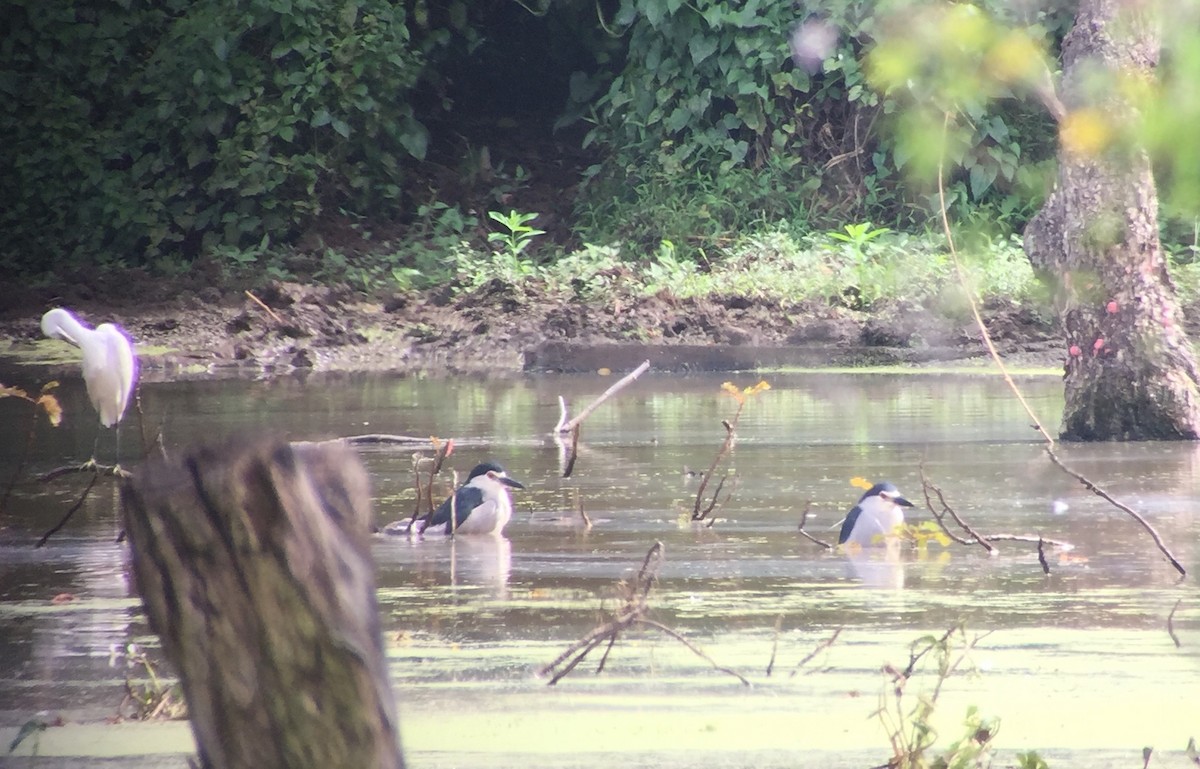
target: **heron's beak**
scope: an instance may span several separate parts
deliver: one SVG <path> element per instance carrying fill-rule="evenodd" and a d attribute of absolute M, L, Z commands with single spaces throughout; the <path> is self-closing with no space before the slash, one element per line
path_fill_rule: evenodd
<path fill-rule="evenodd" d="M 898 505 L 906 507 L 914 507 L 914 504 L 906 499 L 898 496 L 893 498 L 893 502 Z"/>
<path fill-rule="evenodd" d="M 496 479 L 502 483 L 513 488 L 521 489 L 525 488 L 523 484 L 518 481 L 514 479 L 509 478 L 505 476 L 501 476 Z"/>

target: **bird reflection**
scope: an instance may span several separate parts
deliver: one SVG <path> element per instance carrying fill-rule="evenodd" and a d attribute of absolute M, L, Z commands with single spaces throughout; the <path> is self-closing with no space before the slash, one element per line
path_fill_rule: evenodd
<path fill-rule="evenodd" d="M 478 587 L 487 590 L 493 598 L 506 599 L 510 596 L 508 585 L 511 569 L 511 542 L 505 537 L 454 537 L 449 544 L 449 571 L 451 587 Z"/>
<path fill-rule="evenodd" d="M 902 551 L 896 547 L 882 548 L 855 548 L 845 551 L 848 576 L 860 582 L 866 587 L 878 589 L 895 590 L 903 589 L 905 585 L 905 572 L 907 564 Z"/>

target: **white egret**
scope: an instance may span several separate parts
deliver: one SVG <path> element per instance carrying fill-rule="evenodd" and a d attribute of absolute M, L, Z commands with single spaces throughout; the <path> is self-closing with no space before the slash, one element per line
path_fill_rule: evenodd
<path fill-rule="evenodd" d="M 104 427 L 113 427 L 119 424 L 127 408 L 137 380 L 137 362 L 132 343 L 124 331 L 116 324 L 104 323 L 92 329 L 82 324 L 68 309 L 56 308 L 44 314 L 41 320 L 42 331 L 47 337 L 61 339 L 79 348 L 82 353 L 82 374 L 89 397 Z"/>

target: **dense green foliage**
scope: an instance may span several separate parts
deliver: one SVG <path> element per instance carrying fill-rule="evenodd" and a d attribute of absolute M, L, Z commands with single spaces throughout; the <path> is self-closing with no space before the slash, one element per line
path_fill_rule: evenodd
<path fill-rule="evenodd" d="M 187 258 L 218 245 L 247 246 L 289 236 L 330 206 L 351 205 L 362 211 L 388 211 L 397 199 L 404 158 L 424 154 L 427 136 L 404 96 L 419 76 L 423 60 L 410 44 L 404 6 L 378 0 L 339 4 L 308 0 L 268 0 L 147 3 L 128 0 L 116 4 L 7 2 L 2 10 L 9 30 L 0 43 L 0 87 L 9 106 L 0 117 L 0 164 L 6 184 L 0 204 L 0 269 L 23 271 L 118 260 L 140 263 L 159 257 Z"/>
<path fill-rule="evenodd" d="M 39 4 L 21 0 L 2 4 L 9 32 L 0 41 L 0 91 L 10 106 L 0 118 L 6 141 L 0 148 L 0 274 L 32 276 L 120 264 L 181 273 L 199 256 L 241 276 L 345 281 L 363 289 L 431 285 L 479 274 L 485 265 L 520 279 L 564 255 L 561 245 L 603 244 L 574 254 L 616 253 L 624 262 L 695 264 L 703 275 L 744 259 L 746 243 L 784 242 L 788 253 L 823 253 L 810 247 L 866 223 L 920 234 L 936 209 L 932 164 L 943 158 L 951 219 L 1003 245 L 1039 204 L 1053 160 L 1056 132 L 1046 113 L 1015 80 L 995 77 L 1011 26 L 1051 53 L 1070 21 L 1069 13 L 1043 10 L 1018 18 L 1012 4 L 991 0 L 970 4 L 843 0 L 796 4 L 757 0 L 563 0 L 430 3 L 426 0 L 223 0 Z M 544 145 L 581 139 L 593 156 L 569 222 L 522 196 L 539 182 L 519 154 L 494 162 L 504 120 Z M 840 267 L 824 271 L 860 283 L 903 272 L 900 251 L 874 244 L 847 278 Z M 300 235 L 330 223 L 359 233 L 366 245 L 353 248 L 312 237 L 302 258 L 289 251 Z M 1177 259 L 1192 262 L 1197 246 L 1190 217 L 1172 238 Z M 1158 122 L 1161 155 L 1179 142 L 1180 123 Z M 922 247 L 911 255 L 929 262 L 911 275 L 937 275 L 945 259 Z M 803 56 L 794 51 L 795 35 L 814 30 L 823 43 Z M 1007 245 L 992 252 L 1007 275 Z M 883 283 L 866 287 L 865 297 L 885 292 Z"/>
<path fill-rule="evenodd" d="M 912 20 L 913 3 L 832 0 L 810 6 L 820 15 L 808 18 L 792 4 L 753 0 L 733 4 L 717 0 L 624 0 L 614 20 L 630 39 L 624 67 L 597 103 L 598 122 L 588 139 L 602 143 L 609 153 L 590 198 L 597 235 L 653 243 L 656 229 L 648 220 L 672 222 L 671 212 L 688 195 L 728 199 L 741 214 L 817 227 L 867 219 L 903 226 L 922 226 L 933 210 L 929 170 L 921 168 L 923 183 L 916 183 L 905 167 L 931 152 L 930 137 L 940 131 L 942 109 L 960 117 L 961 129 L 947 148 L 950 204 L 961 212 L 984 206 L 990 217 L 1018 227 L 1037 207 L 1043 182 L 1042 173 L 1054 150 L 1054 129 L 1041 107 L 1018 99 L 997 100 L 1011 93 L 959 91 L 953 104 L 941 104 L 934 126 L 917 123 L 925 114 L 900 110 L 906 96 L 870 84 L 863 62 L 873 45 L 893 34 L 900 19 Z M 692 218 L 663 234 L 674 241 L 711 246 L 710 231 L 744 223 L 708 208 L 719 227 Z M 917 41 L 926 47 L 914 52 L 913 71 L 940 48 L 971 47 L 975 40 L 957 41 L 944 30 L 927 26 L 945 39 Z M 817 38 L 818 51 L 805 63 L 788 42 L 804 34 Z M 1061 32 L 1066 19 L 1042 13 L 1036 18 L 1045 37 Z M 927 104 L 934 88 L 915 75 Z M 1011 13 L 1006 3 L 985 2 L 993 11 Z M 979 85 L 959 69 L 965 83 Z M 905 5 L 903 18 L 890 11 Z"/>

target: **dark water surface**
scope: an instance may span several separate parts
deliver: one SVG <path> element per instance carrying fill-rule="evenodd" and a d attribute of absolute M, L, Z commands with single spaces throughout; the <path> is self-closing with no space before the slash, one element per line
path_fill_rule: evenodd
<path fill-rule="evenodd" d="M 938 710 L 944 743 L 958 739 L 968 705 L 1003 720 L 998 745 L 1007 752 L 1038 748 L 1053 766 L 1140 766 L 1143 746 L 1157 748 L 1154 766 L 1187 766 L 1180 749 L 1200 731 L 1200 603 L 1192 578 L 1181 582 L 1134 522 L 1049 464 L 1023 410 L 998 378 L 989 375 L 769 374 L 771 389 L 746 405 L 732 462 L 738 486 L 711 529 L 687 523 L 697 486 L 684 470 L 709 466 L 736 404 L 719 390 L 727 376 L 646 376 L 588 418 L 574 477 L 560 479 L 560 447 L 547 435 L 559 416 L 559 395 L 582 407 L 612 382 L 595 376 L 548 376 L 499 380 L 344 376 L 144 384 L 140 395 L 146 433 L 161 427 L 168 450 L 242 430 L 272 431 L 300 441 L 373 432 L 456 438 L 453 467 L 463 473 L 484 457 L 498 460 L 530 488 L 515 495 L 517 513 L 502 539 L 376 540 L 379 597 L 408 758 L 413 766 L 591 766 L 611 760 L 629 766 L 869 766 L 888 759 L 888 737 L 874 714 L 886 689 L 883 664 L 906 665 L 912 640 L 965 621 L 970 636 L 987 633 L 970 656 L 975 673 L 948 678 Z M 17 766 L 183 766 L 191 735 L 182 723 L 106 724 L 122 699 L 124 671 L 110 665 L 110 648 L 136 642 L 160 658 L 128 581 L 113 487 L 101 484 L 73 522 L 40 551 L 30 545 L 66 511 L 83 486 L 75 477 L 45 488 L 22 483 L 8 503 L 0 547 L 0 749 L 39 710 L 64 715 L 69 725 L 42 734 L 39 759 L 9 758 Z M 802 509 L 812 503 L 811 532 L 826 538 L 859 493 L 851 478 L 889 479 L 919 502 L 921 463 L 958 511 L 983 533 L 1037 534 L 1074 543 L 1072 552 L 1047 551 L 1052 574 L 1043 576 L 1034 547 L 1007 543 L 996 556 L 957 545 L 902 559 L 827 554 L 795 533 Z M 1063 460 L 1148 517 L 1189 571 L 1200 570 L 1200 446 L 1184 443 L 1061 446 Z M 749 689 L 654 629 L 633 632 L 616 644 L 601 676 L 590 659 L 554 688 L 533 673 L 608 617 L 620 579 L 629 579 L 656 540 L 667 554 L 651 597 L 654 619 L 678 629 L 716 661 L 751 680 Z M 78 381 L 63 384 L 67 423 L 37 433 L 33 472 L 90 456 L 97 426 Z M 374 445 L 361 450 L 373 480 L 379 523 L 406 516 L 413 506 L 411 449 Z M 1053 430 L 1061 407 L 1061 381 L 1027 376 L 1019 383 L 1044 422 Z M 21 410 L 0 400 L 5 426 L 0 469 L 9 478 L 21 454 Z M 122 455 L 138 453 L 137 414 L 122 431 Z M 802 659 L 840 628 L 839 639 L 799 668 Z M 118 447 L 105 435 L 98 456 L 110 460 Z M 918 676 L 908 685 L 913 695 L 934 685 Z M 580 506 L 595 524 L 584 530 Z"/>

